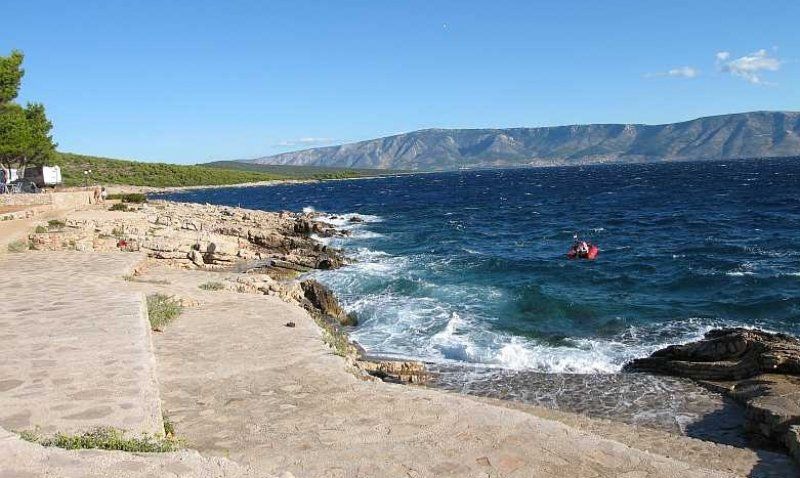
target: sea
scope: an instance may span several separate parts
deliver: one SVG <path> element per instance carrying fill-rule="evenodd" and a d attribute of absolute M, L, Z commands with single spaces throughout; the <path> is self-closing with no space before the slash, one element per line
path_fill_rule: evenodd
<path fill-rule="evenodd" d="M 314 277 L 331 287 L 347 311 L 355 312 L 359 322 L 350 335 L 372 355 L 423 360 L 440 372 L 439 386 L 453 390 L 611 416 L 625 415 L 630 422 L 653 421 L 682 430 L 703 411 L 691 408 L 709 393 L 680 380 L 620 374 L 623 364 L 667 345 L 695 341 L 712 328 L 733 326 L 754 327 L 800 335 L 800 158 L 456 171 L 261 187 L 194 190 L 169 194 L 167 199 L 268 210 L 317 211 L 329 222 L 349 231 L 347 238 L 317 238 L 346 252 L 352 264 L 337 270 L 313 272 Z M 566 253 L 576 236 L 600 247 L 595 261 L 567 259 Z M 594 386 L 594 402 L 583 394 Z"/>

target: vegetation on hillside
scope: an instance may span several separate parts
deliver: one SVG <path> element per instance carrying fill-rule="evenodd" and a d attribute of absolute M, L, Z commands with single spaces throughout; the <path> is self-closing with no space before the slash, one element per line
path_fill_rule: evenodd
<path fill-rule="evenodd" d="M 340 179 L 370 176 L 378 174 L 386 174 L 386 171 L 286 166 L 253 165 L 228 161 L 198 165 L 181 165 L 162 163 L 148 163 L 82 155 L 70 153 L 56 153 L 53 163 L 61 166 L 63 181 L 66 186 L 82 186 L 87 179 L 83 171 L 92 171 L 87 180 L 91 184 L 111 184 L 158 187 L 178 187 L 212 185 L 220 186 L 263 181 L 296 179 L 303 180 Z"/>
<path fill-rule="evenodd" d="M 228 170 L 197 166 L 160 163 L 148 163 L 89 156 L 67 153 L 58 153 L 54 162 L 61 166 L 63 181 L 66 186 L 79 186 L 84 184 L 85 178 L 84 171 L 92 171 L 87 181 L 92 184 L 111 184 L 158 187 L 177 187 L 211 185 L 227 185 L 281 179 L 287 179 L 282 176 L 255 172 Z"/>
<path fill-rule="evenodd" d="M 9 56 L 0 56 L 0 169 L 22 169 L 27 166 L 33 166 L 45 164 L 54 156 L 56 146 L 51 135 L 52 124 L 47 118 L 44 106 L 39 103 L 29 103 L 24 107 L 15 102 L 19 91 L 24 73 L 22 66 L 24 55 L 15 49 Z"/>
<path fill-rule="evenodd" d="M 204 164 L 200 166 L 224 169 L 258 172 L 277 175 L 295 179 L 340 179 L 375 176 L 388 175 L 397 173 L 400 171 L 353 168 L 346 168 L 311 166 L 277 165 L 260 164 L 235 161 L 218 161 Z"/>

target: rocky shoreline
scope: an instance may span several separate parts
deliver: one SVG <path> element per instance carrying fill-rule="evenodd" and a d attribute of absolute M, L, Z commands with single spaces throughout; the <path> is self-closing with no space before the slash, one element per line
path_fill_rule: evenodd
<path fill-rule="evenodd" d="M 683 345 L 673 345 L 655 352 L 649 357 L 634 360 L 625 367 L 625 371 L 652 373 L 690 378 L 711 389 L 730 397 L 745 408 L 745 431 L 755 437 L 785 448 L 800 463 L 800 340 L 788 335 L 741 328 L 711 330 L 702 340 Z"/>
<path fill-rule="evenodd" d="M 358 344 L 348 338 L 348 327 L 358 324 L 358 318 L 344 310 L 333 293 L 321 283 L 305 275 L 310 272 L 346 266 L 348 260 L 341 250 L 320 243 L 314 237 L 340 237 L 348 234 L 347 229 L 339 229 L 326 222 L 327 217 L 319 213 L 269 212 L 221 206 L 154 201 L 135 206 L 126 211 L 76 212 L 65 219 L 39 226 L 28 238 L 29 247 L 36 250 L 121 251 L 145 253 L 148 259 L 139 273 L 144 273 L 148 265 L 165 264 L 175 268 L 215 272 L 214 289 L 247 294 L 271 295 L 306 310 L 323 331 L 323 337 L 334 353 L 345 358 L 348 369 L 362 379 L 421 384 L 429 382 L 435 372 L 423 363 L 369 356 Z M 786 449 L 800 461 L 800 341 L 788 336 L 741 329 L 711 331 L 702 342 L 668 348 L 626 366 L 626 372 L 641 372 L 689 378 L 740 403 L 746 410 L 745 431 Z"/>
<path fill-rule="evenodd" d="M 334 294 L 324 284 L 302 275 L 313 271 L 335 269 L 348 263 L 342 251 L 323 244 L 311 237 L 340 237 L 349 233 L 324 222 L 324 216 L 318 213 L 269 212 L 230 207 L 161 201 L 154 201 L 138 205 L 129 205 L 128 210 L 100 215 L 78 212 L 61 221 L 41 225 L 28 237 L 29 249 L 51 251 L 71 250 L 86 251 L 120 251 L 145 253 L 150 264 L 158 263 L 180 268 L 220 272 L 217 288 L 242 293 L 271 295 L 306 309 L 324 331 L 326 341 L 337 354 L 345 357 L 351 369 L 364 378 L 410 383 L 425 382 L 427 375 L 424 364 L 412 361 L 400 361 L 368 356 L 358 344 L 349 340 L 346 328 L 357 324 L 357 317 L 344 311 Z"/>

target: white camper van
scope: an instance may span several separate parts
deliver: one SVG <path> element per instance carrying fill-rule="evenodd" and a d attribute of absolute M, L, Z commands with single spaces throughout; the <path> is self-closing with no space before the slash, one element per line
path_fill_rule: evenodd
<path fill-rule="evenodd" d="M 47 186 L 53 187 L 62 183 L 62 178 L 61 171 L 59 166 L 39 166 L 37 167 L 29 167 L 25 169 L 24 177 L 31 180 L 40 188 L 49 187 Z"/>

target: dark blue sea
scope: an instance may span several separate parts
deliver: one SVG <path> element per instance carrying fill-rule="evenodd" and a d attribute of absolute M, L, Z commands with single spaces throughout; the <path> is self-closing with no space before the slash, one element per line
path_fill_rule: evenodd
<path fill-rule="evenodd" d="M 170 199 L 269 210 L 315 210 L 328 214 L 330 221 L 351 230 L 352 236 L 332 243 L 345 249 L 355 263 L 340 270 L 315 273 L 318 278 L 333 288 L 347 310 L 356 312 L 360 322 L 351 335 L 372 354 L 416 358 L 444 364 L 473 364 L 509 370 L 579 373 L 615 373 L 631 358 L 644 356 L 665 345 L 695 340 L 714 326 L 749 326 L 800 334 L 800 159 L 466 171 L 264 187 L 199 190 L 170 195 Z M 601 252 L 596 261 L 574 261 L 564 258 L 575 234 L 599 245 Z M 366 219 L 363 223 L 348 222 L 354 214 Z"/>

